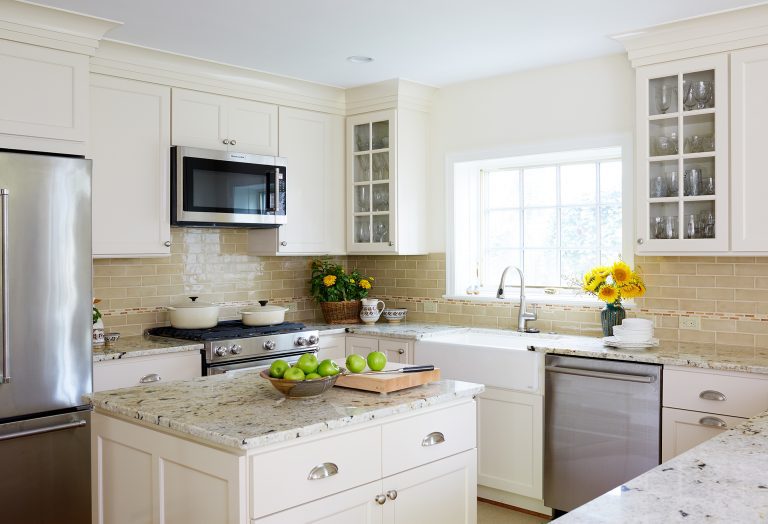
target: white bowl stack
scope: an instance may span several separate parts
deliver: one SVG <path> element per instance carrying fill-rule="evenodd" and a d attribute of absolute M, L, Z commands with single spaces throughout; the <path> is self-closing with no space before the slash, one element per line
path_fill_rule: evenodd
<path fill-rule="evenodd" d="M 644 343 L 653 341 L 653 325 L 652 321 L 645 319 L 624 319 L 620 326 L 614 326 L 613 331 L 614 336 L 618 341 L 628 343 Z"/>

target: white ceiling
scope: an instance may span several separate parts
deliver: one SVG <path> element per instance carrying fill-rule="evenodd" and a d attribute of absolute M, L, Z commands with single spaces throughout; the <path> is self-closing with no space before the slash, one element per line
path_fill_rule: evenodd
<path fill-rule="evenodd" d="M 125 24 L 107 34 L 108 38 L 341 87 L 350 87 L 398 77 L 436 86 L 620 52 L 624 49 L 608 36 L 674 20 L 760 3 L 755 0 L 380 0 L 364 0 L 36 0 L 40 3 L 121 21 Z M 374 63 L 353 64 L 345 60 L 350 55 L 374 56 Z"/>

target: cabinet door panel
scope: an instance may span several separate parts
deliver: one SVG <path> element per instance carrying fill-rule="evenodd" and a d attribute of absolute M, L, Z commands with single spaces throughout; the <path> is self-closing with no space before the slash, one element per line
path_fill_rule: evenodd
<path fill-rule="evenodd" d="M 0 40 L 0 70 L 2 74 L 0 85 L 0 133 L 84 142 L 87 136 L 88 88 L 88 56 L 3 40 Z"/>
<path fill-rule="evenodd" d="M 319 360 L 330 359 L 339 360 L 343 362 L 346 354 L 345 339 L 346 338 L 344 334 L 334 335 L 325 335 L 321 334 L 319 343 L 318 358 Z"/>
<path fill-rule="evenodd" d="M 89 158 L 93 159 L 93 255 L 98 256 L 161 256 L 170 254 L 170 247 L 164 244 L 171 240 L 169 207 L 170 89 L 159 85 L 93 74 L 91 81 L 91 137 L 88 144 Z"/>
<path fill-rule="evenodd" d="M 182 89 L 173 89 L 172 138 L 172 145 L 204 148 L 227 151 L 228 147 L 224 142 L 227 137 L 227 97 Z"/>
<path fill-rule="evenodd" d="M 344 144 L 343 140 L 344 126 L 342 117 L 309 111 L 281 107 L 279 126 L 279 155 L 288 159 L 287 182 L 288 191 L 287 196 L 288 223 L 279 228 L 280 253 L 327 254 L 344 254 L 344 170 L 343 166 Z"/>
<path fill-rule="evenodd" d="M 229 146 L 229 150 L 246 153 L 276 156 L 278 149 L 278 121 L 277 106 L 243 99 L 229 98 L 227 102 L 227 116 L 228 122 L 227 137 L 230 141 L 235 140 L 235 144 Z"/>
<path fill-rule="evenodd" d="M 359 354 L 366 357 L 369 352 L 379 350 L 379 343 L 378 339 L 371 337 L 362 337 L 346 336 L 346 352 L 347 356 L 353 353 Z"/>
<path fill-rule="evenodd" d="M 379 351 L 383 352 L 387 357 L 388 362 L 407 364 L 409 361 L 409 342 L 402 340 L 385 340 L 383 339 L 379 341 Z"/>
<path fill-rule="evenodd" d="M 730 428 L 740 425 L 748 419 L 742 418 L 669 408 L 662 408 L 662 463 L 716 436 Z M 720 422 L 726 423 L 724 427 L 718 427 L 711 424 Z"/>
<path fill-rule="evenodd" d="M 766 162 L 765 155 L 766 132 L 765 123 L 768 118 L 768 100 L 765 95 L 765 87 L 768 83 L 768 45 L 735 52 L 731 56 L 731 87 L 732 91 L 731 106 L 732 115 L 731 126 L 732 169 L 731 174 L 732 192 L 732 251 L 768 251 L 768 237 L 765 233 L 765 225 L 768 221 L 768 208 L 765 204 L 765 196 L 768 192 L 768 177 L 764 176 Z"/>

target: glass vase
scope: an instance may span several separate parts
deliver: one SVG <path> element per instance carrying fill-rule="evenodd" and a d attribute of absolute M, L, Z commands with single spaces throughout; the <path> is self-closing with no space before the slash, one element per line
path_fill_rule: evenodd
<path fill-rule="evenodd" d="M 626 318 L 626 313 L 621 304 L 610 303 L 606 303 L 605 308 L 601 310 L 601 323 L 604 337 L 613 336 L 613 326 L 620 325 L 624 318 Z"/>

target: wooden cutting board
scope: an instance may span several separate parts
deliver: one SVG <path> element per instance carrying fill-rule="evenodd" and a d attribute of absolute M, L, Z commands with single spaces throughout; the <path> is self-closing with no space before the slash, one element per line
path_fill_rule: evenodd
<path fill-rule="evenodd" d="M 440 369 L 429 371 L 406 373 L 374 374 L 355 374 L 343 375 L 338 378 L 335 384 L 337 386 L 373 392 L 384 393 L 388 393 L 421 385 L 440 380 Z M 398 364 L 394 366 L 388 365 L 386 369 L 397 369 L 405 366 L 401 364 Z"/>

